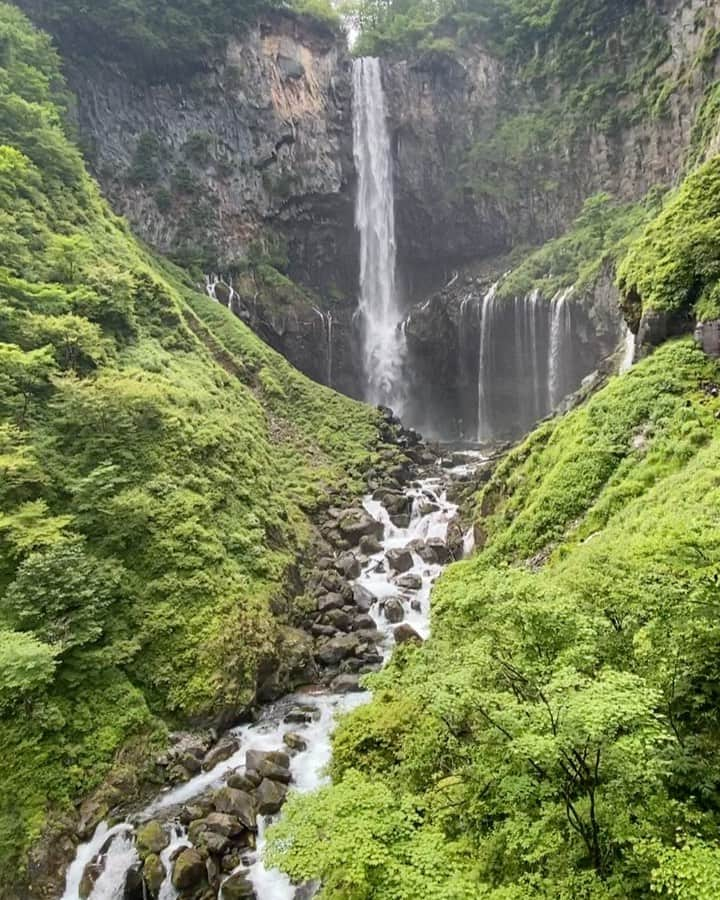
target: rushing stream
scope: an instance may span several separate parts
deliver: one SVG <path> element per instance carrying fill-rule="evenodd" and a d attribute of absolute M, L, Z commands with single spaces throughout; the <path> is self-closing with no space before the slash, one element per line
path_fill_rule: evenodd
<path fill-rule="evenodd" d="M 237 727 L 231 732 L 239 741 L 239 750 L 212 769 L 158 795 L 145 809 L 113 828 L 102 822 L 89 842 L 81 846 L 68 872 L 63 900 L 79 900 L 81 880 L 86 866 L 103 854 L 102 870 L 90 894 L 90 900 L 123 900 L 128 874 L 139 862 L 134 836 L 137 825 L 154 818 L 161 821 L 171 843 L 160 854 L 166 874 L 159 893 L 160 900 L 171 900 L 178 896 L 171 879 L 171 861 L 181 848 L 191 846 L 186 830 L 177 819 L 183 805 L 221 786 L 229 773 L 243 771 L 247 750 L 276 751 L 283 747 L 283 736 L 290 731 L 302 737 L 308 748 L 291 756 L 292 790 L 308 792 L 322 785 L 331 753 L 331 737 L 336 715 L 370 700 L 368 692 L 334 693 L 328 689 L 312 688 L 308 692 L 292 695 L 264 708 L 257 722 Z M 450 471 L 437 468 L 405 490 L 412 499 L 412 511 L 408 527 L 396 527 L 382 503 L 367 496 L 364 501 L 365 510 L 385 527 L 381 551 L 368 558 L 355 581 L 376 598 L 370 612 L 382 637 L 379 649 L 385 659 L 391 654 L 397 622 L 397 611 L 392 624 L 385 616 L 384 605 L 391 597 L 402 601 L 404 621 L 423 638 L 428 636 L 431 586 L 443 568 L 440 564 L 425 562 L 412 550 L 412 567 L 400 575 L 392 571 L 386 558 L 387 551 L 407 548 L 413 541 L 444 540 L 458 508 L 447 499 L 446 488 L 452 475 L 463 476 L 468 468 L 467 464 Z M 257 850 L 248 854 L 236 871 L 244 871 L 259 900 L 293 900 L 297 890 L 281 872 L 264 868 L 262 857 L 265 830 L 272 818 L 259 816 Z M 299 704 L 313 710 L 308 722 L 288 724 L 284 718 Z"/>

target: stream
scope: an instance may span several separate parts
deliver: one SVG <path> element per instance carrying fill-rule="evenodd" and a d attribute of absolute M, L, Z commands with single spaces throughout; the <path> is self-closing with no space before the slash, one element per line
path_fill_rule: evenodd
<path fill-rule="evenodd" d="M 263 707 L 257 721 L 236 727 L 229 732 L 239 741 L 239 749 L 214 768 L 159 794 L 148 806 L 113 828 L 102 822 L 88 842 L 81 845 L 68 871 L 62 900 L 80 900 L 81 883 L 87 866 L 100 858 L 101 866 L 88 900 L 119 900 L 137 896 L 128 890 L 130 873 L 138 868 L 140 858 L 135 842 L 136 827 L 152 819 L 160 820 L 170 843 L 159 854 L 166 872 L 158 893 L 159 900 L 173 900 L 179 895 L 171 880 L 172 861 L 183 848 L 192 846 L 186 829 L 178 819 L 182 806 L 222 786 L 230 773 L 244 772 L 247 750 L 273 751 L 284 750 L 283 737 L 289 732 L 300 736 L 308 748 L 290 755 L 291 790 L 303 792 L 313 791 L 327 781 L 325 771 L 331 755 L 331 737 L 337 715 L 370 701 L 370 692 L 335 693 L 326 688 L 313 687 Z M 447 499 L 447 488 L 452 478 L 465 476 L 476 460 L 471 460 L 448 470 L 435 466 L 404 491 L 412 498 L 412 510 L 408 527 L 396 527 L 382 503 L 368 495 L 363 502 L 365 510 L 385 527 L 382 550 L 367 559 L 354 583 L 368 590 L 375 599 L 369 612 L 382 637 L 378 649 L 385 661 L 392 652 L 398 620 L 397 604 L 390 623 L 384 612 L 384 603 L 394 597 L 402 602 L 402 623 L 411 627 L 423 640 L 429 633 L 430 596 L 433 583 L 444 568 L 441 564 L 424 562 L 413 549 L 411 567 L 400 574 L 391 570 L 385 554 L 389 551 L 403 549 L 415 541 L 444 540 L 458 508 Z M 221 875 L 222 883 L 242 871 L 257 900 L 289 900 L 314 893 L 302 893 L 279 871 L 266 869 L 262 860 L 266 829 L 276 816 L 258 816 L 257 848 L 243 852 L 242 862 L 232 872 Z M 286 716 L 298 707 L 306 711 L 307 721 L 287 723 Z M 471 549 L 471 542 L 466 540 L 465 551 Z"/>

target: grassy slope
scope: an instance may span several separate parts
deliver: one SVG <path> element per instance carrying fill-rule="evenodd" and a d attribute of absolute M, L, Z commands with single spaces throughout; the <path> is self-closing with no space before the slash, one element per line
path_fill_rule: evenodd
<path fill-rule="evenodd" d="M 106 798 L 114 802 L 133 791 L 136 762 L 163 737 L 165 724 L 237 710 L 252 698 L 256 663 L 276 648 L 279 624 L 293 615 L 293 603 L 283 596 L 283 573 L 311 532 L 307 515 L 333 491 L 358 491 L 377 437 L 375 413 L 303 378 L 226 311 L 200 295 L 138 245 L 100 197 L 63 127 L 65 94 L 54 51 L 14 8 L 0 3 L 0 612 L 0 867 L 7 890 L 48 819 L 58 819 L 116 765 L 116 788 Z"/>
<path fill-rule="evenodd" d="M 451 566 L 434 591 L 433 636 L 422 650 L 404 650 L 375 681 L 375 701 L 346 719 L 335 737 L 334 785 L 311 801 L 295 801 L 276 833 L 272 854 L 297 876 L 323 873 L 328 897 L 547 898 L 637 898 L 649 896 L 651 883 L 664 896 L 700 899 L 717 895 L 720 885 L 714 837 L 720 815 L 716 699 L 719 680 L 717 611 L 720 408 L 716 386 L 720 369 L 685 341 L 666 345 L 568 416 L 545 424 L 507 457 L 479 498 L 478 529 L 487 543 L 472 560 Z M 351 873 L 342 868 L 350 849 L 337 832 L 356 841 Z"/>

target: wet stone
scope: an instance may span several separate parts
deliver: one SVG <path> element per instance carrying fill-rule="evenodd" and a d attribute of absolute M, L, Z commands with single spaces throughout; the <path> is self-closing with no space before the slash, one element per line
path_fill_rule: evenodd
<path fill-rule="evenodd" d="M 404 623 L 395 628 L 393 634 L 396 644 L 401 645 L 407 643 L 412 643 L 421 644 L 423 641 L 419 634 L 407 623 Z"/>
<path fill-rule="evenodd" d="M 359 683 L 359 676 L 356 674 L 346 673 L 337 676 L 331 683 L 331 689 L 338 693 L 350 693 L 359 692 L 363 690 Z"/>
<path fill-rule="evenodd" d="M 383 605 L 383 612 L 388 622 L 394 624 L 402 622 L 405 616 L 405 610 L 401 601 L 396 598 L 388 598 Z"/>
<path fill-rule="evenodd" d="M 394 549 L 387 551 L 385 556 L 387 563 L 391 570 L 400 573 L 406 572 L 413 567 L 413 561 L 411 552 L 406 549 Z"/>
<path fill-rule="evenodd" d="M 264 779 L 256 790 L 256 795 L 258 807 L 258 812 L 262 815 L 272 815 L 278 812 L 285 801 L 287 794 L 287 786 L 279 782 L 268 779 Z"/>
<path fill-rule="evenodd" d="M 406 590 L 413 591 L 419 590 L 422 586 L 422 578 L 418 573 L 409 572 L 402 575 L 395 579 L 395 583 L 400 587 Z"/>
<path fill-rule="evenodd" d="M 206 754 L 202 764 L 202 768 L 207 771 L 213 768 L 220 763 L 225 761 L 231 757 L 239 748 L 239 744 L 237 740 L 233 738 L 224 738 L 213 748 Z"/>
<path fill-rule="evenodd" d="M 361 612 L 367 613 L 376 602 L 376 598 L 365 588 L 360 585 L 355 585 L 353 589 L 353 597 L 355 605 Z"/>
<path fill-rule="evenodd" d="M 283 741 L 287 747 L 289 747 L 291 751 L 300 752 L 307 750 L 308 745 L 306 740 L 300 735 L 293 732 L 288 732 L 283 737 Z"/>

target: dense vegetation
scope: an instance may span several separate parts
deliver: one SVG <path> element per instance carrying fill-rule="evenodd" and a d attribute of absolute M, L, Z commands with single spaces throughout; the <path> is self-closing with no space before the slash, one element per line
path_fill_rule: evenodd
<path fill-rule="evenodd" d="M 115 766 L 114 785 L 102 799 L 111 804 L 132 794 L 142 762 L 164 738 L 166 725 L 236 712 L 252 699 L 258 662 L 280 652 L 284 623 L 292 622 L 298 605 L 283 591 L 284 573 L 310 535 L 308 513 L 327 500 L 327 491 L 357 491 L 372 457 L 376 433 L 375 413 L 308 381 L 253 336 L 235 317 L 194 290 L 178 271 L 160 265 L 132 239 L 125 223 L 110 213 L 63 128 L 66 91 L 49 40 L 32 29 L 18 10 L 0 3 L 0 718 L 0 868 L 7 897 L 24 868 L 28 849 L 47 825 L 56 823 Z"/>
<path fill-rule="evenodd" d="M 720 159 L 716 156 L 695 170 L 670 197 L 662 209 L 633 244 L 618 269 L 618 281 L 630 307 L 637 306 L 636 315 L 642 310 L 690 313 L 702 320 L 720 317 L 720 245 L 718 238 L 720 223 Z"/>
<path fill-rule="evenodd" d="M 544 424 L 502 463 L 478 499 L 477 533 L 482 549 L 472 560 L 451 567 L 435 591 L 432 637 L 422 649 L 402 648 L 386 671 L 372 678 L 374 702 L 345 718 L 334 740 L 333 784 L 309 800 L 296 798 L 272 837 L 270 855 L 298 878 L 322 876 L 327 898 L 537 898 L 579 900 L 647 898 L 652 893 L 689 900 L 716 897 L 720 889 L 720 849 L 715 840 L 720 819 L 717 696 L 720 631 L 718 627 L 720 407 L 717 392 L 718 366 L 684 341 L 665 346 L 569 416 Z"/>
<path fill-rule="evenodd" d="M 228 34 L 240 30 L 250 22 L 258 11 L 269 9 L 292 10 L 309 15 L 334 27 L 340 25 L 337 14 L 328 0 L 171 0 L 167 2 L 137 2 L 133 0 L 105 0 L 101 3 L 88 3 L 83 0 L 55 0 L 51 4 L 40 0 L 18 0 L 17 5 L 29 12 L 34 20 L 54 33 L 63 35 L 82 50 L 126 60 L 133 57 L 146 71 L 189 64 L 195 68 L 205 55 L 222 46 Z"/>

